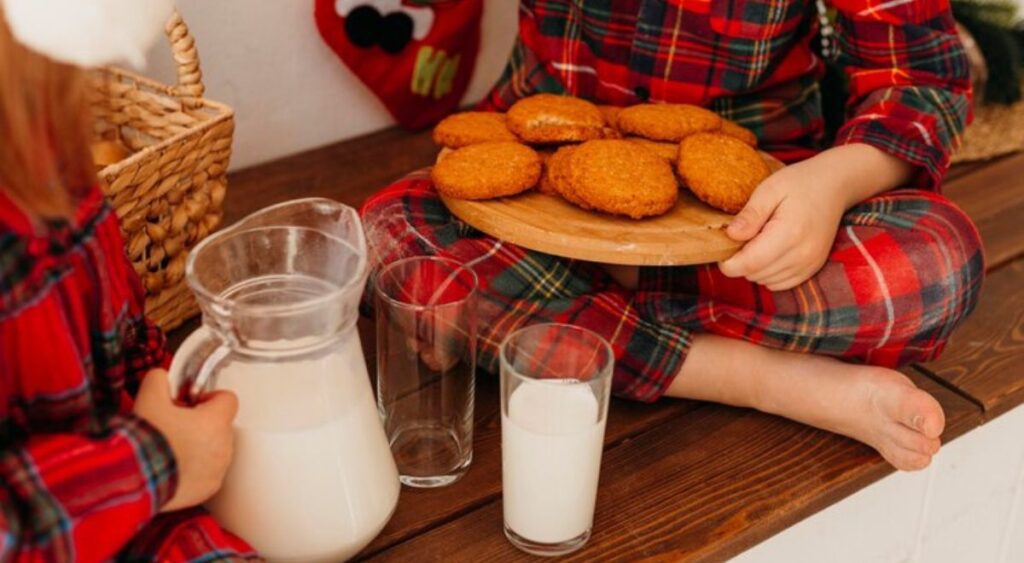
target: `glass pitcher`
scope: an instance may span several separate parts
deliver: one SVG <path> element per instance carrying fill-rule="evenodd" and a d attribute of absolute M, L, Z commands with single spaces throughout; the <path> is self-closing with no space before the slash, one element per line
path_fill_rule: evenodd
<path fill-rule="evenodd" d="M 304 199 L 269 207 L 204 240 L 189 256 L 185 275 L 202 308 L 204 326 L 188 337 L 174 357 L 170 374 L 179 402 L 194 403 L 206 389 L 227 389 L 238 395 L 239 409 L 235 422 L 235 455 L 222 489 L 207 505 L 218 521 L 271 560 L 336 561 L 352 557 L 378 534 L 393 513 L 400 487 L 398 473 L 377 412 L 357 330 L 358 305 L 368 273 L 366 245 L 360 220 L 355 210 L 327 199 Z"/>

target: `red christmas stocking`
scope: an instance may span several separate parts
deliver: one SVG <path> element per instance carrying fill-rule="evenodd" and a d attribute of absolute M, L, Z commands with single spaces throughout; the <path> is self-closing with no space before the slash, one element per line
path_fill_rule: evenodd
<path fill-rule="evenodd" d="M 321 36 L 342 60 L 382 101 L 399 124 L 408 128 L 422 128 L 435 123 L 456 108 L 466 90 L 479 50 L 482 0 L 315 0 L 315 18 Z"/>

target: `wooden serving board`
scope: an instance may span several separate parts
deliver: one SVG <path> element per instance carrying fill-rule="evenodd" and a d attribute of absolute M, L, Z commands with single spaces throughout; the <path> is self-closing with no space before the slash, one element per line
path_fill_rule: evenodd
<path fill-rule="evenodd" d="M 678 203 L 669 213 L 640 221 L 581 209 L 558 197 L 531 191 L 513 197 L 479 201 L 440 197 L 454 215 L 471 226 L 491 236 L 524 248 L 562 257 L 616 265 L 647 266 L 678 266 L 716 262 L 734 255 L 743 245 L 725 235 L 725 228 L 734 215 L 717 210 L 698 200 L 686 188 L 681 188 Z M 783 163 L 768 153 L 760 152 L 773 173 L 784 167 Z M 438 160 L 451 150 L 441 148 Z"/>
<path fill-rule="evenodd" d="M 485 201 L 471 201 L 441 197 L 454 215 L 471 226 L 493 237 L 525 248 L 558 256 L 608 264 L 658 266 L 699 264 L 719 261 L 733 255 L 742 245 L 728 237 L 723 230 L 733 216 L 713 209 L 682 190 L 676 207 L 665 215 L 643 220 L 634 220 L 583 210 L 559 198 L 532 191 L 512 197 Z"/>

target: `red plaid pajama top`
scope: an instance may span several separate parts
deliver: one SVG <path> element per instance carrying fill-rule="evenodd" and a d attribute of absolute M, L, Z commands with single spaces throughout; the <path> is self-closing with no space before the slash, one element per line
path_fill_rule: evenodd
<path fill-rule="evenodd" d="M 705 106 L 754 130 L 764 148 L 787 162 L 806 158 L 819 149 L 824 127 L 818 81 L 824 74 L 824 62 L 815 49 L 819 18 L 814 0 L 524 0 L 520 2 L 520 32 L 507 69 L 486 103 L 503 110 L 518 98 L 540 91 L 563 92 L 616 106 L 652 102 L 692 103 Z M 969 66 L 957 35 L 947 0 L 828 0 L 824 3 L 835 11 L 835 36 L 839 63 L 850 77 L 849 119 L 837 135 L 837 143 L 867 143 L 921 167 L 915 186 L 937 188 L 970 112 Z"/>
<path fill-rule="evenodd" d="M 132 544 L 129 560 L 186 560 L 248 553 L 248 546 L 218 528 L 208 515 L 195 511 L 155 518 L 160 506 L 174 493 L 177 477 L 175 460 L 167 442 L 157 430 L 131 413 L 132 396 L 143 374 L 166 361 L 162 333 L 143 319 L 143 293 L 137 277 L 127 260 L 117 221 L 97 189 L 82 201 L 72 221 L 37 228 L 0 190 L 0 561 L 101 561 L 117 555 L 140 531 L 154 530 Z"/>
<path fill-rule="evenodd" d="M 946 0 L 832 0 L 840 62 L 850 79 L 849 119 L 839 133 L 837 143 L 868 143 L 919 167 L 913 188 L 878 195 L 846 213 L 825 266 L 813 277 L 791 291 L 773 292 L 742 279 L 727 279 L 715 265 L 642 269 L 639 289 L 622 289 L 599 266 L 529 251 L 484 235 L 453 217 L 439 200 L 427 174 L 419 171 L 385 188 L 364 205 L 362 213 L 376 264 L 414 255 L 442 255 L 472 266 L 480 281 L 478 366 L 496 374 L 499 343 L 514 329 L 535 322 L 564 322 L 586 327 L 607 338 L 616 354 L 614 393 L 646 402 L 660 397 L 680 370 L 694 332 L 709 332 L 784 350 L 819 354 L 893 367 L 937 356 L 953 330 L 974 307 L 983 275 L 983 259 L 978 232 L 964 213 L 937 192 L 951 153 L 969 116 L 970 88 L 967 63 Z M 677 102 L 701 104 L 754 130 L 763 147 L 788 162 L 808 157 L 820 149 L 823 127 L 819 84 L 825 66 L 814 47 L 820 19 L 814 2 L 806 0 L 522 0 L 519 36 L 506 71 L 483 105 L 500 110 L 537 91 L 567 93 L 604 103 Z"/>

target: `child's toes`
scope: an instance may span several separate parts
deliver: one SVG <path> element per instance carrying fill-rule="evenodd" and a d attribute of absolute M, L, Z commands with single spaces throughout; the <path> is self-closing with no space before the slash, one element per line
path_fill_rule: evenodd
<path fill-rule="evenodd" d="M 939 439 L 926 436 L 922 433 L 908 428 L 901 424 L 891 424 L 889 428 L 889 436 L 893 443 L 897 447 L 924 455 L 931 456 L 938 452 L 941 444 Z"/>
<path fill-rule="evenodd" d="M 903 471 L 916 471 L 924 469 L 930 465 L 933 456 L 897 447 L 893 447 L 888 451 L 883 453 L 883 457 L 896 468 Z"/>
<path fill-rule="evenodd" d="M 920 433 L 929 438 L 938 438 L 942 433 L 945 423 L 944 413 L 939 403 L 929 394 L 917 388 L 903 390 L 899 399 L 894 405 L 896 411 L 893 418 L 899 421 L 904 425 Z"/>

